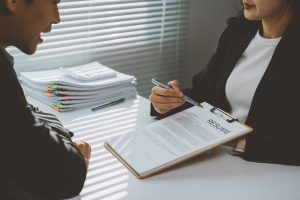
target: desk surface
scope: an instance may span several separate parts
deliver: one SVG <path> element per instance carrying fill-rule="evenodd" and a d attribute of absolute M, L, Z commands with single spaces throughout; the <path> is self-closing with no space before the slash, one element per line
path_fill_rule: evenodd
<path fill-rule="evenodd" d="M 200 156 L 166 172 L 147 179 L 141 180 L 137 179 L 104 148 L 103 144 L 105 140 L 113 136 L 126 133 L 139 127 L 149 124 L 154 119 L 149 116 L 150 108 L 149 101 L 141 97 L 133 100 L 129 100 L 118 105 L 95 112 L 91 112 L 90 109 L 84 109 L 73 112 L 65 113 L 59 113 L 47 106 L 39 102 L 29 98 L 29 102 L 40 108 L 44 111 L 54 113 L 68 129 L 74 131 L 75 135 L 74 140 L 80 140 L 89 142 L 92 147 L 92 152 L 91 161 L 84 188 L 79 196 L 71 199 L 74 200 L 98 200 L 102 199 L 109 200 L 164 200 L 168 199 L 177 200 L 196 200 L 203 199 L 216 200 L 214 199 L 237 200 L 264 200 L 268 199 L 277 200 L 300 200 L 300 167 L 247 162 L 237 157 L 231 156 L 226 148 L 220 148 L 209 154 Z"/>

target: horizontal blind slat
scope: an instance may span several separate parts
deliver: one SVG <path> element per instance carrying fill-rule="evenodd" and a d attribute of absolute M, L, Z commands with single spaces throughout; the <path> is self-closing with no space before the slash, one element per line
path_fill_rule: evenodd
<path fill-rule="evenodd" d="M 48 69 L 76 65 L 94 61 L 98 61 L 119 71 L 134 75 L 138 78 L 138 89 L 140 94 L 144 95 L 149 93 L 152 86 L 148 79 L 154 76 L 164 80 L 177 78 L 182 70 L 180 66 L 185 58 L 185 44 L 186 44 L 189 10 L 189 0 L 153 0 L 149 1 L 131 0 L 64 0 L 59 5 L 62 23 L 54 25 L 51 33 L 43 34 L 44 42 L 38 48 L 38 52 L 33 56 L 29 56 L 25 55 L 15 48 L 9 48 L 9 52 L 15 57 L 15 67 L 17 72 L 35 70 Z"/>

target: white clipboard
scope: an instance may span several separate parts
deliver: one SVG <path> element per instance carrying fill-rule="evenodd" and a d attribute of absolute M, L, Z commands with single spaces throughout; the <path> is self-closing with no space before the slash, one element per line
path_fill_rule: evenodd
<path fill-rule="evenodd" d="M 204 108 L 196 107 L 192 107 L 168 117 L 150 124 L 142 129 L 138 129 L 126 134 L 111 138 L 105 142 L 104 146 L 126 167 L 138 178 L 141 179 L 152 176 L 178 164 L 219 146 L 223 144 L 243 136 L 248 133 L 252 132 L 252 128 L 240 122 L 234 117 L 222 110 L 205 102 L 201 104 Z"/>

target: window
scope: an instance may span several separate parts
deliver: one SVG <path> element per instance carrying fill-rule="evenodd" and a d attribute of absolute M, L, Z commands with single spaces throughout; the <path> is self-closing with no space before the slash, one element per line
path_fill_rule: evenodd
<path fill-rule="evenodd" d="M 185 42 L 187 34 L 187 26 L 189 7 L 189 0 L 150 0 L 146 1 L 128 0 L 64 0 L 59 4 L 62 23 L 53 26 L 52 32 L 44 36 L 44 43 L 39 45 L 37 53 L 33 56 L 27 56 L 13 48 L 9 49 L 10 53 L 15 57 L 15 66 L 17 72 L 65 67 L 87 63 L 88 62 L 97 61 L 121 72 L 133 75 L 137 77 L 139 94 L 143 96 L 148 96 L 152 87 L 151 80 L 152 77 L 157 77 L 164 81 L 172 80 L 179 77 L 183 64 L 185 52 Z"/>

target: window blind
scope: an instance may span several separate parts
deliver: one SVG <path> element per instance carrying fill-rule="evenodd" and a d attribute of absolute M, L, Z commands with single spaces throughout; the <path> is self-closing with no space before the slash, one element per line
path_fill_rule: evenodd
<path fill-rule="evenodd" d="M 86 63 L 96 61 L 121 72 L 136 76 L 138 84 L 137 88 L 141 96 L 148 96 L 152 87 L 151 78 L 156 77 L 163 81 L 167 81 L 180 78 L 185 55 L 185 46 L 187 35 L 187 27 L 189 8 L 189 0 L 150 0 L 146 1 L 128 0 L 63 0 L 59 5 L 61 17 L 61 23 L 53 26 L 52 32 L 44 35 L 44 43 L 38 46 L 38 50 L 36 54 L 32 56 L 25 55 L 15 48 L 10 48 L 9 51 L 15 58 L 15 66 L 17 72 L 38 70 L 72 66 Z"/>

